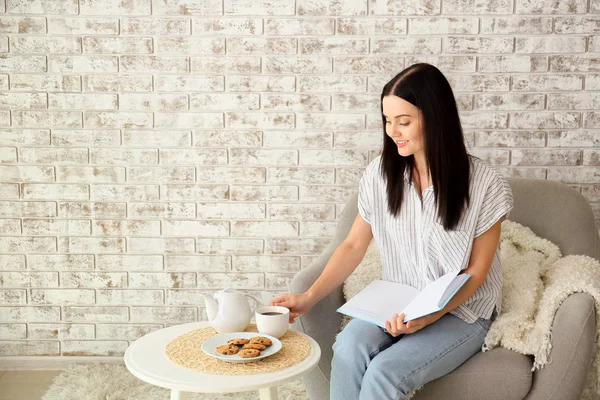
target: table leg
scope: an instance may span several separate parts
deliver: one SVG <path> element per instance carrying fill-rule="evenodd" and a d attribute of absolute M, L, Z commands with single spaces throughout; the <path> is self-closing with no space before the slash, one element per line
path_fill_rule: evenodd
<path fill-rule="evenodd" d="M 172 389 L 171 392 L 170 400 L 188 400 L 188 393 L 186 392 L 176 390 Z"/>
<path fill-rule="evenodd" d="M 260 400 L 278 400 L 277 388 L 278 387 L 274 386 L 273 387 L 263 388 L 259 389 L 259 396 Z"/>

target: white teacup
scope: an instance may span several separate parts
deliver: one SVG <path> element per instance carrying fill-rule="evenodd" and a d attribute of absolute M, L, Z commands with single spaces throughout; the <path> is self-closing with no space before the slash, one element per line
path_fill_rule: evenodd
<path fill-rule="evenodd" d="M 279 338 L 287 332 L 289 325 L 289 308 L 278 306 L 264 306 L 256 309 L 255 312 L 256 323 L 258 332 Z"/>

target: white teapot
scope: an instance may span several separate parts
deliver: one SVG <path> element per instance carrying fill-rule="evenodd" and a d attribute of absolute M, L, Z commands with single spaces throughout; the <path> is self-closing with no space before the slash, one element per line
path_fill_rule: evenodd
<path fill-rule="evenodd" d="M 217 292 L 212 296 L 204 294 L 201 296 L 205 299 L 207 315 L 211 325 L 218 333 L 241 332 L 246 329 L 253 315 L 251 308 L 245 296 L 233 288 L 227 288 Z"/>

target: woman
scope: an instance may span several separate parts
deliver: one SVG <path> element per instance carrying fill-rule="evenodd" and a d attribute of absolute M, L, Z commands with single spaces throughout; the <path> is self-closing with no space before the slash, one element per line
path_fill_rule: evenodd
<path fill-rule="evenodd" d="M 331 399 L 403 399 L 413 390 L 452 371 L 480 350 L 492 319 L 501 309 L 502 274 L 498 248 L 501 222 L 513 206 L 512 191 L 502 176 L 480 160 L 467 154 L 455 99 L 448 81 L 436 67 L 426 64 L 415 64 L 404 70 L 384 86 L 381 98 L 382 119 L 384 126 L 383 153 L 368 165 L 359 183 L 358 214 L 344 242 L 336 249 L 321 275 L 307 292 L 300 294 L 281 294 L 270 303 L 290 308 L 291 323 L 300 314 L 305 313 L 346 279 L 360 263 L 372 238 L 376 241 L 382 263 L 382 279 L 407 284 L 419 289 L 450 271 L 463 271 L 473 275 L 442 311 L 404 323 L 404 315 L 390 315 L 385 331 L 373 324 L 354 318 L 339 335 L 333 347 L 331 382 Z"/>

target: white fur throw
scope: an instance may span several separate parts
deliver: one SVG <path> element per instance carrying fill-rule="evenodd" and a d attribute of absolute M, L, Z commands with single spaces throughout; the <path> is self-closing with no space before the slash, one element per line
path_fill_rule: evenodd
<path fill-rule="evenodd" d="M 502 223 L 500 251 L 503 269 L 503 295 L 502 312 L 492 324 L 483 344 L 484 351 L 501 346 L 519 353 L 534 356 L 533 370 L 542 368 L 550 361 L 548 357 L 551 349 L 551 333 L 554 316 L 559 307 L 568 296 L 577 292 L 588 293 L 595 298 L 597 328 L 596 339 L 600 338 L 600 262 L 589 257 L 572 255 L 563 257 L 558 247 L 549 241 L 535 235 L 530 229 L 512 221 L 507 220 Z M 374 279 L 381 279 L 381 264 L 378 251 L 374 242 L 372 241 L 361 264 L 346 281 L 342 287 L 346 299 L 350 299 Z M 596 399 L 600 388 L 599 351 L 594 358 L 581 400 Z M 342 329 L 351 318 L 343 316 Z"/>

